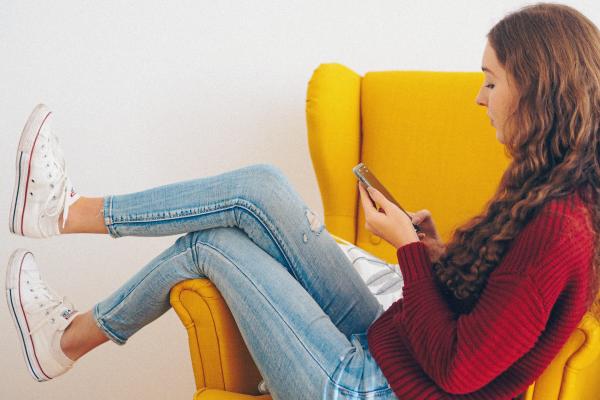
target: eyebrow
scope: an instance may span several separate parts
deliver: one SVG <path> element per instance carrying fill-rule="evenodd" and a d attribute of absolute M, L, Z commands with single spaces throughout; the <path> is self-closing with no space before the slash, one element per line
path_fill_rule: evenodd
<path fill-rule="evenodd" d="M 481 68 L 483 72 L 484 71 L 491 73 L 489 74 L 496 76 L 491 70 L 486 67 L 482 66 Z"/>

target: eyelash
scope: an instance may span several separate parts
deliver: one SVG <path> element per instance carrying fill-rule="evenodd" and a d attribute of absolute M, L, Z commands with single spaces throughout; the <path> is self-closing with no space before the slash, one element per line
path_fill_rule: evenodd
<path fill-rule="evenodd" d="M 489 84 L 484 86 L 487 88 L 491 89 L 496 85 L 493 84 Z"/>

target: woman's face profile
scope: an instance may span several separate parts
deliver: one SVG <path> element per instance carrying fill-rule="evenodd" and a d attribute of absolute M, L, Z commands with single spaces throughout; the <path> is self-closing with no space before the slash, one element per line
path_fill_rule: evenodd
<path fill-rule="evenodd" d="M 491 124 L 495 127 L 497 140 L 501 143 L 505 144 L 504 125 L 508 116 L 512 111 L 512 107 L 516 94 L 513 86 L 509 86 L 506 70 L 500 64 L 497 58 L 494 50 L 487 41 L 483 54 L 482 67 L 485 77 L 484 82 L 475 100 L 478 105 L 487 107 L 487 114 L 490 119 Z"/>

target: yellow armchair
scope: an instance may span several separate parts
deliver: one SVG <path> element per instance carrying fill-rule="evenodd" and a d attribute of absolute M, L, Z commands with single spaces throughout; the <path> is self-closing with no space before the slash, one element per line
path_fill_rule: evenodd
<path fill-rule="evenodd" d="M 476 105 L 474 99 L 484 77 L 480 72 L 444 72 L 398 71 L 370 72 L 363 77 L 341 64 L 320 64 L 308 84 L 306 111 L 309 147 L 323 202 L 325 224 L 329 232 L 395 264 L 395 248 L 364 229 L 364 216 L 358 202 L 357 184 L 350 169 L 360 161 L 365 162 L 391 190 L 407 210 L 426 208 L 432 212 L 443 240 L 447 241 L 456 227 L 478 212 L 492 195 L 509 161 L 491 126 L 483 108 Z M 190 351 L 197 389 L 195 400 L 272 399 L 267 395 L 260 396 L 257 387 L 261 377 L 244 343 L 226 304 L 216 288 L 207 278 L 180 282 L 171 290 L 171 303 L 188 332 Z M 524 395 L 527 400 L 600 400 L 600 322 L 588 312 L 553 362 Z"/>

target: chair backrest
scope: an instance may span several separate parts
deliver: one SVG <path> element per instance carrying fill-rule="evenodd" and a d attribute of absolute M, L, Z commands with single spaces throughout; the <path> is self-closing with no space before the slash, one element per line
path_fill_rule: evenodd
<path fill-rule="evenodd" d="M 406 210 L 415 211 L 425 208 L 431 211 L 443 241 L 448 241 L 454 229 L 482 211 L 498 186 L 503 172 L 510 162 L 502 144 L 498 142 L 484 108 L 476 105 L 475 98 L 484 77 L 480 72 L 443 72 L 397 71 L 369 72 L 363 77 L 340 63 L 321 64 L 314 72 L 308 84 L 306 112 L 310 152 L 323 202 L 325 224 L 329 232 L 343 238 L 392 263 L 397 263 L 394 247 L 365 230 L 362 209 L 359 203 L 356 179 L 350 170 L 359 162 L 365 162 Z M 600 323 L 590 312 L 584 318 L 550 366 L 527 391 L 526 400 L 562 400 L 600 399 Z"/>
<path fill-rule="evenodd" d="M 498 142 L 484 108 L 475 104 L 475 98 L 483 79 L 483 74 L 478 72 L 436 72 L 402 71 L 368 72 L 362 77 L 341 64 L 321 64 L 315 71 L 309 83 L 306 104 L 309 146 L 323 201 L 325 223 L 329 231 L 391 262 L 397 262 L 394 249 L 384 241 L 368 232 L 364 227 L 364 217 L 358 199 L 356 180 L 351 170 L 358 162 L 364 162 L 378 177 L 406 210 L 428 209 L 432 212 L 441 236 L 446 242 L 454 229 L 482 210 L 486 202 L 492 196 L 509 161 L 502 144 Z"/>

